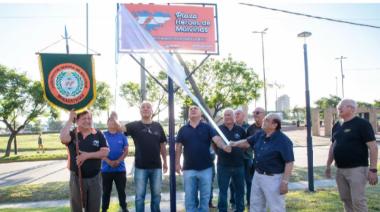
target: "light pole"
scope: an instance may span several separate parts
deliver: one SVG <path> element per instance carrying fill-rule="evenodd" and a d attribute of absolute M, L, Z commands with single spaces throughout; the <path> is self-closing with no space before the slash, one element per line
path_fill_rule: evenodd
<path fill-rule="evenodd" d="M 308 168 L 308 183 L 309 191 L 314 191 L 314 187 L 313 168 L 313 151 L 312 146 L 311 127 L 311 123 L 310 102 L 309 82 L 308 75 L 308 66 L 307 49 L 306 38 L 311 36 L 311 32 L 305 32 L 298 33 L 298 37 L 303 38 L 304 38 L 303 51 L 304 49 L 304 55 L 305 77 L 305 86 L 306 108 L 306 112 L 307 134 L 307 146 Z"/>
<path fill-rule="evenodd" d="M 342 61 L 343 59 L 347 59 L 347 57 L 342 56 L 338 58 L 336 58 L 334 59 L 340 60 L 341 72 L 342 87 L 342 98 L 344 98 L 344 77 L 343 68 Z"/>
<path fill-rule="evenodd" d="M 263 73 L 264 89 L 264 95 L 265 107 L 265 111 L 267 111 L 267 96 L 266 83 L 265 66 L 264 48 L 264 35 L 268 29 L 268 28 L 263 29 L 265 30 L 259 31 L 254 31 L 251 33 L 259 33 L 261 34 L 262 48 L 262 52 L 263 68 Z"/>

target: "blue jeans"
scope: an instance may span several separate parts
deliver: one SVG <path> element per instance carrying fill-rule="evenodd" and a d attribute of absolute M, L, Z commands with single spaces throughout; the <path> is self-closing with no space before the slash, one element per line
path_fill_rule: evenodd
<path fill-rule="evenodd" d="M 199 170 L 183 170 L 185 197 L 185 204 L 186 212 L 209 212 L 208 204 L 210 197 L 211 184 L 212 174 L 212 167 L 206 169 L 198 171 Z M 198 188 L 200 193 L 200 203 L 198 208 L 196 204 L 196 200 L 198 197 Z"/>
<path fill-rule="evenodd" d="M 250 197 L 252 181 L 252 177 L 253 177 L 251 173 L 251 169 L 253 162 L 253 160 L 251 159 L 244 159 L 244 169 L 245 173 L 246 191 L 246 197 L 247 205 L 250 205 Z"/>
<path fill-rule="evenodd" d="M 221 212 L 227 212 L 227 192 L 231 179 L 235 190 L 235 201 L 236 211 L 241 212 L 245 211 L 244 210 L 244 191 L 245 177 L 244 166 L 236 167 L 230 167 L 219 165 L 217 167 L 217 173 L 219 189 L 218 210 Z"/>
<path fill-rule="evenodd" d="M 150 186 L 151 192 L 151 203 L 150 208 L 152 212 L 159 212 L 160 210 L 160 206 L 159 208 L 161 198 L 162 176 L 162 170 L 160 169 L 143 169 L 135 168 L 134 178 L 136 194 L 135 197 L 135 204 L 136 212 L 144 212 L 145 207 L 144 204 L 146 192 L 146 188 L 148 180 L 149 179 Z"/>

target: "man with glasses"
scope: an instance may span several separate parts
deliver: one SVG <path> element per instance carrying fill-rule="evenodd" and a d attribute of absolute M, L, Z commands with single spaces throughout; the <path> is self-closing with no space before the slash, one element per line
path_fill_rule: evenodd
<path fill-rule="evenodd" d="M 282 212 L 286 211 L 285 202 L 285 195 L 288 191 L 288 183 L 293 167 L 294 160 L 293 145 L 291 141 L 281 130 L 281 119 L 277 114 L 271 113 L 266 116 L 262 126 L 263 130 L 248 138 L 237 142 L 231 142 L 229 146 L 245 148 L 252 147 L 255 154 L 255 173 L 252 182 L 250 206 L 250 211 L 257 212 L 266 211 L 266 206 L 268 206 L 271 211 Z"/>
<path fill-rule="evenodd" d="M 247 203 L 248 209 L 250 206 L 250 199 L 252 179 L 255 170 L 254 166 L 253 151 L 251 147 L 249 147 L 245 152 L 245 166 L 246 174 L 245 178 L 246 182 L 246 188 L 247 194 L 246 192 Z M 261 107 L 256 107 L 253 112 L 253 117 L 255 122 L 248 127 L 247 130 L 247 137 L 253 136 L 254 135 L 258 132 L 262 130 L 263 118 L 264 120 L 265 114 L 265 110 Z"/>
<path fill-rule="evenodd" d="M 334 160 L 337 168 L 336 179 L 338 189 L 340 197 L 344 204 L 345 211 L 349 212 L 358 211 L 363 212 L 368 211 L 366 198 L 365 195 L 365 187 L 368 180 L 370 185 L 376 185 L 378 182 L 377 169 L 378 149 L 373 129 L 368 121 L 354 115 L 358 106 L 355 101 L 350 99 L 343 99 L 337 106 L 338 113 L 342 121 L 337 123 L 333 126 L 331 142 L 325 173 L 327 178 L 331 178 L 331 165 Z M 368 163 L 368 157 L 370 157 L 370 163 Z"/>

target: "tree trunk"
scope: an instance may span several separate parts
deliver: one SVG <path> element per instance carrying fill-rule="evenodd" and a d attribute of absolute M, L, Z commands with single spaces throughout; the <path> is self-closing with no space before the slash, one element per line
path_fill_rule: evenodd
<path fill-rule="evenodd" d="M 14 153 L 16 156 L 18 152 L 17 145 L 17 137 L 15 134 L 14 141 Z"/>
<path fill-rule="evenodd" d="M 3 156 L 8 157 L 10 156 L 11 148 L 12 141 L 13 141 L 16 134 L 14 131 L 12 131 L 10 136 L 8 140 L 7 147 L 5 153 L 6 154 Z"/>

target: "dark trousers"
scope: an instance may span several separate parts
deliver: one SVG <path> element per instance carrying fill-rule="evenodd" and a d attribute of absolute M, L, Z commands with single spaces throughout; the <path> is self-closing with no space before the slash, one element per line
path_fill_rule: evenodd
<path fill-rule="evenodd" d="M 245 177 L 246 193 L 246 197 L 247 205 L 250 205 L 250 197 L 252 180 L 253 174 L 251 170 L 252 169 L 253 161 L 252 159 L 244 159 L 244 173 Z M 230 198 L 230 202 L 231 204 L 235 204 L 235 189 L 233 184 L 231 180 L 230 187 L 229 186 L 231 195 Z"/>
<path fill-rule="evenodd" d="M 102 211 L 107 211 L 109 206 L 110 200 L 110 195 L 111 195 L 113 180 L 115 183 L 118 194 L 119 204 L 122 210 L 122 211 L 126 211 L 127 207 L 126 198 L 126 194 L 125 190 L 126 186 L 126 172 L 103 172 L 102 175 L 103 194 L 102 197 Z"/>
<path fill-rule="evenodd" d="M 86 212 L 96 212 L 100 210 L 100 203 L 101 195 L 102 191 L 101 178 L 100 174 L 97 175 L 91 178 L 83 178 L 83 200 Z M 79 182 L 79 178 L 75 173 L 71 171 L 69 184 L 70 186 L 70 207 L 72 212 L 82 212 L 81 203 L 81 199 Z"/>

